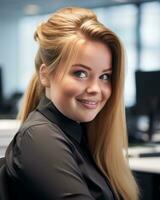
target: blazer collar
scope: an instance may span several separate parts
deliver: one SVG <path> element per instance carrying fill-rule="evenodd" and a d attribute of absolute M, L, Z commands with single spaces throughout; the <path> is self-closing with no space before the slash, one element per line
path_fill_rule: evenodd
<path fill-rule="evenodd" d="M 36 109 L 38 111 L 46 117 L 47 119 L 56 124 L 69 136 L 76 140 L 79 144 L 81 141 L 83 129 L 82 125 L 78 123 L 77 122 L 70 119 L 63 115 L 55 106 L 51 100 L 46 97 L 42 97 L 39 103 L 39 104 Z"/>

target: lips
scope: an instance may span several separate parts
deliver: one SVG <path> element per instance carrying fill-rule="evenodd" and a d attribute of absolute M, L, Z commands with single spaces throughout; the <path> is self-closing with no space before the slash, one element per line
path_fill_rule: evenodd
<path fill-rule="evenodd" d="M 92 100 L 81 99 L 77 99 L 77 101 L 81 103 L 85 108 L 91 109 L 95 109 L 97 107 L 98 101 Z"/>

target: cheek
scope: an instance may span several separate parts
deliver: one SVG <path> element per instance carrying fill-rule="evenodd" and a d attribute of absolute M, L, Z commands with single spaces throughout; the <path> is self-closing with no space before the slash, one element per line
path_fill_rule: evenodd
<path fill-rule="evenodd" d="M 80 85 L 76 83 L 74 82 L 76 81 L 73 81 L 69 80 L 71 81 L 66 80 L 68 81 L 64 81 L 61 83 L 61 87 L 60 85 L 62 95 L 64 95 L 66 97 L 71 98 L 69 97 L 74 97 L 78 95 L 79 95 L 80 91 L 81 93 Z"/>
<path fill-rule="evenodd" d="M 63 94 L 67 97 L 73 97 L 77 95 L 78 94 L 77 90 L 79 89 L 73 85 L 74 86 L 68 85 L 69 86 L 66 85 L 63 89 Z"/>
<path fill-rule="evenodd" d="M 109 86 L 104 88 L 103 91 L 103 96 L 106 101 L 109 99 L 112 93 L 112 88 L 110 84 Z"/>

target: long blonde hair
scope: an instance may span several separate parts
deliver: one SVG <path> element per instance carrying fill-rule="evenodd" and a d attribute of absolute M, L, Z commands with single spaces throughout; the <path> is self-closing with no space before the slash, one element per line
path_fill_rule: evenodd
<path fill-rule="evenodd" d="M 109 180 L 118 199 L 122 198 L 125 200 L 138 200 L 138 188 L 133 176 L 129 168 L 127 158 L 123 150 L 127 150 L 128 145 L 127 140 L 125 118 L 123 97 L 124 79 L 124 55 L 121 43 L 116 35 L 97 20 L 96 15 L 90 10 L 82 8 L 72 7 L 68 8 L 63 8 L 55 13 L 45 22 L 38 26 L 34 36 L 39 44 L 39 49 L 35 61 L 36 71 L 24 96 L 24 103 L 19 115 L 22 122 L 27 118 L 29 114 L 38 104 L 41 97 L 45 94 L 45 90 L 39 80 L 39 68 L 43 63 L 48 67 L 50 75 L 53 71 L 57 72 L 57 75 L 66 70 L 68 65 L 78 53 L 79 48 L 84 40 L 92 40 L 101 42 L 109 47 L 112 53 L 112 66 L 113 70 L 112 83 L 112 95 L 105 106 L 96 117 L 93 121 L 87 124 L 87 131 L 90 150 L 98 166 Z M 60 68 L 62 62 L 65 63 L 64 69 Z"/>

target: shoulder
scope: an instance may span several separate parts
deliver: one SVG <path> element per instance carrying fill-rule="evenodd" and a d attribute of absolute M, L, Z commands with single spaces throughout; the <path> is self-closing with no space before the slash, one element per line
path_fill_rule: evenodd
<path fill-rule="evenodd" d="M 18 132 L 23 134 L 24 133 L 30 130 L 31 132 L 31 130 L 35 132 L 39 130 L 40 129 L 42 130 L 47 128 L 50 129 L 56 129 L 56 130 L 60 128 L 56 125 L 57 124 L 52 123 L 44 116 L 39 112 L 37 111 L 33 111 L 33 113 L 32 111 L 28 117 L 25 122 L 23 122 Z"/>
<path fill-rule="evenodd" d="M 48 166 L 51 160 L 57 162 L 55 163 L 61 162 L 61 159 L 72 155 L 74 158 L 74 146 L 72 142 L 59 127 L 55 124 L 51 122 L 42 115 L 37 112 L 31 114 L 28 119 L 24 122 L 17 133 L 8 147 L 6 153 L 6 158 L 8 167 L 14 172 L 13 168 L 17 167 L 20 171 L 28 166 L 31 170 L 33 167 L 33 163 L 38 163 L 36 164 L 42 165 L 42 163 L 46 163 Z M 16 159 L 16 164 L 15 162 Z"/>
<path fill-rule="evenodd" d="M 50 152 L 55 152 L 59 151 L 68 152 L 74 152 L 75 148 L 72 141 L 68 138 L 66 134 L 61 130 L 59 126 L 51 122 L 40 113 L 34 111 L 29 117 L 21 126 L 19 130 L 8 147 L 6 156 L 12 152 L 14 156 L 15 154 L 17 158 L 24 158 L 28 155 L 33 156 L 33 151 L 37 152 L 37 154 L 42 155 L 40 154 L 46 155 L 44 154 L 50 155 Z M 57 156 L 57 153 L 54 155 Z"/>
<path fill-rule="evenodd" d="M 58 125 L 48 120 L 47 118 L 37 111 L 33 111 L 29 116 L 26 121 L 22 124 L 17 134 L 17 138 L 18 138 L 21 140 L 25 138 L 30 138 L 38 140 L 39 139 L 43 139 L 44 141 L 52 138 L 52 140 L 57 138 L 58 139 L 66 140 L 66 141 L 70 142 L 69 138 L 66 135 L 61 129 Z"/>

